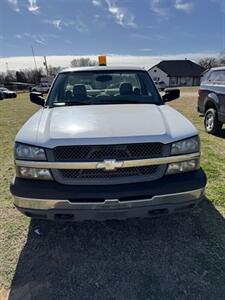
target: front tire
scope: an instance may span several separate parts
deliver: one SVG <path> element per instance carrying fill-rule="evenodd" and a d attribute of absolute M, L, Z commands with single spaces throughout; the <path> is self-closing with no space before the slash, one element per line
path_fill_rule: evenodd
<path fill-rule="evenodd" d="M 216 135 L 219 134 L 222 128 L 223 123 L 219 121 L 218 117 L 217 112 L 215 109 L 211 108 L 206 111 L 204 121 L 205 131 L 210 134 Z"/>

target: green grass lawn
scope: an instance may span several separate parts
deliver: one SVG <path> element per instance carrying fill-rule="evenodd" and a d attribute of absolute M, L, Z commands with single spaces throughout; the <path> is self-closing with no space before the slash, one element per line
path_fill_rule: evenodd
<path fill-rule="evenodd" d="M 9 191 L 9 187 L 10 181 L 14 173 L 13 150 L 14 139 L 17 132 L 25 122 L 38 108 L 28 100 L 28 94 L 21 94 L 15 99 L 0 101 L 0 160 L 1 164 L 0 173 L 0 288 L 9 288 L 16 269 L 18 258 L 23 248 L 26 243 L 28 230 L 30 220 L 19 213 L 13 206 L 13 201 Z M 170 104 L 192 121 L 199 130 L 202 144 L 202 166 L 206 172 L 208 177 L 207 197 L 217 208 L 221 213 L 224 211 L 225 203 L 225 129 L 220 137 L 210 136 L 204 132 L 203 123 L 203 118 L 196 112 L 197 96 L 197 89 L 182 89 L 181 98 Z"/>
<path fill-rule="evenodd" d="M 207 197 L 214 203 L 219 206 L 225 207 L 225 141 L 225 128 L 221 133 L 220 137 L 213 136 L 205 133 L 203 123 L 203 117 L 200 117 L 196 111 L 197 103 L 197 89 L 189 88 L 182 88 L 181 91 L 181 98 L 171 103 L 171 105 L 187 117 L 198 129 L 200 134 L 201 142 L 202 159 L 201 162 L 202 166 L 206 173 L 208 178 Z"/>
<path fill-rule="evenodd" d="M 0 102 L 0 160 L 1 164 L 0 171 L 0 286 L 9 286 L 11 280 L 14 272 L 19 254 L 26 240 L 26 236 L 29 224 L 29 220 L 20 215 L 13 206 L 13 202 L 12 197 L 9 191 L 9 185 L 14 173 L 13 148 L 15 136 L 18 131 L 25 122 L 38 108 L 29 101 L 28 100 L 28 94 L 19 94 L 16 99 L 6 99 Z"/>

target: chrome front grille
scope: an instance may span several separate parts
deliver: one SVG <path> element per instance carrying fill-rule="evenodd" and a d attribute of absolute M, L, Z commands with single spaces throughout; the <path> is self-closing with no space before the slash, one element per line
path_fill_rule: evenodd
<path fill-rule="evenodd" d="M 99 145 L 66 146 L 59 146 L 48 152 L 48 157 L 51 161 L 60 162 L 101 162 L 112 159 L 116 161 L 137 160 L 164 157 L 169 155 L 169 150 L 168 146 L 158 143 L 136 143 L 134 144 Z M 114 184 L 127 183 L 157 180 L 164 175 L 166 169 L 166 165 L 154 165 L 152 166 L 145 166 L 125 168 L 119 168 L 114 170 L 94 169 L 52 169 L 52 173 L 56 181 L 62 184 L 66 184 L 70 185 L 77 184 L 85 185 L 92 184 Z"/>
<path fill-rule="evenodd" d="M 125 168 L 116 170 L 114 171 L 107 171 L 99 169 L 93 170 L 70 170 L 72 169 L 66 170 L 61 170 L 62 176 L 65 178 L 103 178 L 101 179 L 107 178 L 111 178 L 129 176 L 139 176 L 150 175 L 154 174 L 157 170 L 158 166 L 147 166 L 145 167 Z"/>
<path fill-rule="evenodd" d="M 55 148 L 54 151 L 55 161 L 77 161 L 96 160 L 113 159 L 117 160 L 134 159 L 142 159 L 151 157 L 153 158 L 161 156 L 163 148 L 163 144 L 159 143 L 135 143 L 137 144 L 105 145 L 93 145 L 71 146 L 60 146 Z"/>

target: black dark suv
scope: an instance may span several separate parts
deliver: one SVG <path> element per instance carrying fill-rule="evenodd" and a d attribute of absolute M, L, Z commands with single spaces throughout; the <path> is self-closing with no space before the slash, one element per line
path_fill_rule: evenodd
<path fill-rule="evenodd" d="M 198 107 L 198 112 L 199 112 L 205 115 L 204 122 L 206 132 L 213 134 L 219 134 L 225 121 L 225 67 L 221 67 L 219 68 L 213 68 L 206 73 L 203 79 L 199 90 Z"/>

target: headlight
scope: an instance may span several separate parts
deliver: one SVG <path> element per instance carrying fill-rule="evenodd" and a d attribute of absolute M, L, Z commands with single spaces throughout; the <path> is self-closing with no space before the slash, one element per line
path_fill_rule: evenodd
<path fill-rule="evenodd" d="M 174 163 L 169 164 L 168 167 L 166 174 L 169 175 L 180 173 L 188 172 L 196 170 L 200 168 L 200 158 L 198 159 L 196 159 L 182 162 Z"/>
<path fill-rule="evenodd" d="M 35 168 L 23 167 L 16 166 L 16 169 L 17 177 L 25 178 L 30 179 L 47 180 L 51 180 L 53 179 L 49 170 L 47 169 L 39 169 Z"/>
<path fill-rule="evenodd" d="M 46 157 L 44 149 L 38 147 L 26 145 L 24 144 L 16 143 L 15 148 L 15 159 L 33 160 L 46 160 Z"/>
<path fill-rule="evenodd" d="M 188 139 L 173 143 L 172 146 L 171 151 L 171 155 L 175 155 L 186 154 L 198 152 L 200 151 L 200 144 L 199 137 L 197 136 Z"/>

